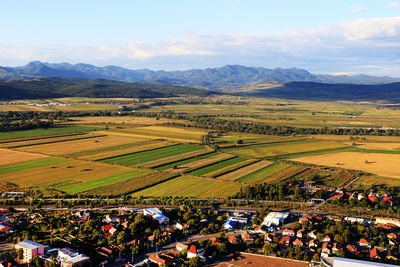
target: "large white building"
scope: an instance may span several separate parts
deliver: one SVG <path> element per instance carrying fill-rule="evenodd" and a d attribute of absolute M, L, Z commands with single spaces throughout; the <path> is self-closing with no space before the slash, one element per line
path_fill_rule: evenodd
<path fill-rule="evenodd" d="M 23 251 L 23 258 L 24 262 L 31 262 L 33 258 L 37 255 L 44 255 L 44 248 L 45 246 L 43 245 L 32 241 L 26 240 L 27 241 L 23 241 L 15 245 L 15 249 L 18 251 L 20 249 L 24 250 Z"/>
<path fill-rule="evenodd" d="M 334 257 L 332 258 L 322 258 L 321 261 L 321 266 L 324 267 L 379 267 L 393 267 L 398 265 L 385 264 L 367 261 L 351 259 L 347 258 Z"/>
<path fill-rule="evenodd" d="M 69 248 L 63 248 L 58 250 L 58 259 L 61 263 L 61 267 L 70 267 L 81 266 L 86 263 L 90 262 L 90 257 L 87 256 L 83 254 L 79 254 L 79 253 Z"/>
<path fill-rule="evenodd" d="M 386 218 L 378 217 L 375 219 L 375 223 L 378 224 L 383 224 L 385 225 L 390 224 L 394 225 L 398 227 L 400 227 L 400 220 L 395 218 Z"/>
<path fill-rule="evenodd" d="M 143 209 L 143 214 L 145 215 L 149 215 L 153 217 L 153 219 L 157 220 L 161 226 L 162 223 L 163 224 L 168 224 L 169 222 L 169 218 L 162 214 L 162 212 L 157 208 L 146 208 L 148 209 Z"/>
<path fill-rule="evenodd" d="M 278 226 L 282 225 L 289 215 L 289 212 L 270 212 L 264 219 L 263 223 L 261 224 L 267 227 L 274 226 Z"/>

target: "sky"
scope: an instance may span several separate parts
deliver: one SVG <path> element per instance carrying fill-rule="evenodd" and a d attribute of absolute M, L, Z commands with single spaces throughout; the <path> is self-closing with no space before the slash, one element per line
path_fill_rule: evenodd
<path fill-rule="evenodd" d="M 372 75 L 400 77 L 400 0 L 329 0 L 274 0 L 120 0 L 0 0 L 0 66 L 20 66 L 36 60 L 54 63 L 86 63 L 100 66 L 115 65 L 133 69 L 147 68 L 157 70 L 181 70 L 197 68 L 219 67 L 229 64 L 235 64 L 271 68 L 302 68 L 314 73 L 335 74 L 358 74 L 363 73 Z"/>

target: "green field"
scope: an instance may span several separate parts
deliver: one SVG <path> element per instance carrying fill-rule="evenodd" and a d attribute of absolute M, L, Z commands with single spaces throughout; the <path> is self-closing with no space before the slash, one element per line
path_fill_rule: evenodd
<path fill-rule="evenodd" d="M 213 152 L 199 156 L 186 159 L 174 162 L 157 167 L 154 169 L 160 170 L 164 170 L 172 168 L 175 166 L 178 166 L 193 162 L 203 159 L 208 158 L 215 156 L 219 154 L 218 152 Z"/>
<path fill-rule="evenodd" d="M 33 160 L 22 162 L 3 165 L 0 168 L 0 175 L 17 172 L 40 168 L 45 167 L 59 165 L 69 162 L 69 160 L 63 158 L 53 157 L 44 157 L 46 158 L 41 158 Z"/>
<path fill-rule="evenodd" d="M 197 150 L 203 149 L 205 148 L 200 146 L 184 143 L 179 144 L 161 148 L 150 150 L 119 156 L 105 159 L 100 161 L 108 163 L 115 163 L 128 166 L 136 165 L 141 163 L 155 160 L 167 157 L 185 153 Z"/>
<path fill-rule="evenodd" d="M 137 192 L 133 194 L 134 197 L 147 196 L 159 197 L 166 196 L 198 197 L 208 197 L 212 198 L 217 197 L 227 197 L 232 195 L 236 193 L 240 190 L 241 186 L 239 183 L 225 181 L 221 181 L 210 178 L 202 178 L 186 176 L 181 176 L 156 185 L 143 190 Z"/>
<path fill-rule="evenodd" d="M 279 163 L 275 163 L 260 169 L 254 172 L 241 177 L 240 178 L 235 180 L 236 181 L 238 181 L 248 183 L 252 183 L 258 180 L 265 178 L 265 177 L 270 175 L 275 172 L 287 167 L 287 165 L 285 164 Z"/>
<path fill-rule="evenodd" d="M 188 174 L 192 175 L 201 176 L 206 174 L 229 166 L 235 164 L 239 163 L 243 161 L 246 161 L 247 159 L 239 157 L 235 157 L 230 159 L 229 159 L 214 163 L 210 165 L 194 170 L 188 173 Z"/>
<path fill-rule="evenodd" d="M 99 187 L 111 184 L 142 175 L 146 174 L 149 172 L 145 170 L 134 170 L 132 171 L 131 171 L 103 178 L 73 185 L 61 188 L 59 189 L 62 191 L 69 194 L 74 194 L 85 191 L 93 189 Z"/>
<path fill-rule="evenodd" d="M 25 130 L 9 132 L 0 132 L 0 139 L 7 139 L 22 138 L 38 136 L 42 136 L 62 134 L 69 133 L 82 132 L 86 132 L 98 130 L 102 130 L 105 128 L 102 126 L 95 126 L 97 127 L 92 126 L 70 125 L 56 125 L 55 127 L 46 129 L 39 129 Z"/>

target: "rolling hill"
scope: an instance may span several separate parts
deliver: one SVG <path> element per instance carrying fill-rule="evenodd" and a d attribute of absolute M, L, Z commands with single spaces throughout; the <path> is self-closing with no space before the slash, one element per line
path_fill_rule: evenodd
<path fill-rule="evenodd" d="M 56 78 L 42 78 L 27 80 L 18 80 L 0 81 L 0 99 L 6 100 L 25 99 L 33 99 L 59 97 L 71 97 L 69 96 L 84 97 L 117 98 L 119 97 L 138 98 L 171 97 L 181 95 L 187 95 L 206 96 L 220 93 L 207 90 L 193 88 L 181 86 L 161 84 L 120 82 L 118 81 L 99 79 Z"/>
<path fill-rule="evenodd" d="M 215 68 L 184 70 L 186 71 L 154 71 L 146 69 L 141 69 L 135 70 L 114 66 L 97 67 L 92 65 L 82 63 L 73 65 L 68 63 L 45 63 L 38 61 L 33 61 L 25 66 L 12 68 L 8 67 L 0 67 L 0 79 L 6 80 L 13 79 L 31 79 L 39 77 L 52 77 L 73 78 L 96 79 L 106 79 L 129 82 L 146 82 L 177 85 L 183 85 L 193 87 L 228 91 L 248 86 L 254 84 L 269 82 L 275 82 L 282 83 L 294 81 L 301 81 L 325 83 L 378 84 L 400 82 L 400 78 L 380 77 L 363 75 L 349 76 L 344 75 L 340 76 L 312 74 L 306 70 L 294 68 L 284 69 L 281 68 L 269 69 L 261 67 L 250 67 L 238 65 L 231 65 Z"/>

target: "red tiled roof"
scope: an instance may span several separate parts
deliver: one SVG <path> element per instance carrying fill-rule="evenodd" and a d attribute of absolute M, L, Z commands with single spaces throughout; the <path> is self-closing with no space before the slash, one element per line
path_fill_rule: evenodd
<path fill-rule="evenodd" d="M 188 254 L 189 252 L 195 254 L 197 254 L 197 250 L 195 245 L 192 245 L 187 251 Z"/>

